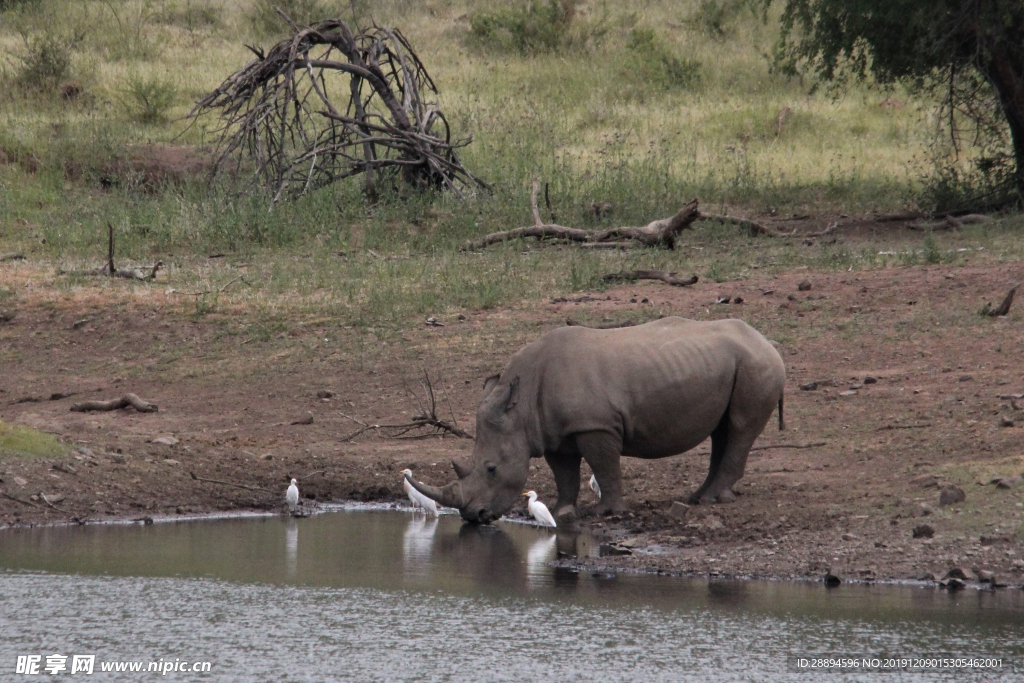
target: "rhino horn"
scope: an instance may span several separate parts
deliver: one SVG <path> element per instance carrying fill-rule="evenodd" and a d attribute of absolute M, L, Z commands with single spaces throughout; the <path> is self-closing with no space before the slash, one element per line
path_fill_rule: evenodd
<path fill-rule="evenodd" d="M 452 466 L 459 479 L 463 479 L 469 476 L 472 470 L 472 468 L 453 458 L 451 461 Z"/>
<path fill-rule="evenodd" d="M 453 482 L 446 486 L 441 488 L 420 482 L 406 474 L 406 478 L 414 488 L 424 495 L 430 498 L 445 507 L 457 508 L 461 509 L 463 505 L 461 488 L 457 482 Z"/>

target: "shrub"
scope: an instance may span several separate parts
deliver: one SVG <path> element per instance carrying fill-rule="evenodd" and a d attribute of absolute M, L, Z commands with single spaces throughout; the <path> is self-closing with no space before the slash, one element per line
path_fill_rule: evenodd
<path fill-rule="evenodd" d="M 23 53 L 13 55 L 20 65 L 15 68 L 15 80 L 18 85 L 31 90 L 53 90 L 70 75 L 74 51 L 82 39 L 81 35 L 70 36 L 48 31 L 24 37 L 25 48 Z"/>
<path fill-rule="evenodd" d="M 677 57 L 655 34 L 654 29 L 637 27 L 631 31 L 626 47 L 632 55 L 625 62 L 626 77 L 662 88 L 690 88 L 699 83 L 701 76 L 701 63 L 697 60 Z"/>
<path fill-rule="evenodd" d="M 126 87 L 123 92 L 124 96 L 123 103 L 131 118 L 142 123 L 153 124 L 166 122 L 169 109 L 174 105 L 177 94 L 176 88 L 166 80 L 153 76 L 144 78 L 136 74 L 129 76 Z"/>
<path fill-rule="evenodd" d="M 591 22 L 579 20 L 577 12 L 577 0 L 531 0 L 529 4 L 517 7 L 505 7 L 495 10 L 478 12 L 470 17 L 471 40 L 480 47 L 491 50 L 532 54 L 563 51 L 583 47 L 590 43 L 600 41 L 607 32 L 605 16 Z"/>

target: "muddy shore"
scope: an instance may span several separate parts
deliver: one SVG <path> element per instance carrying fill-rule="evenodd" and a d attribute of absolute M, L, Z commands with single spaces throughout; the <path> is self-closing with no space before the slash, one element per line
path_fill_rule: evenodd
<path fill-rule="evenodd" d="M 734 504 L 696 507 L 681 504 L 705 477 L 708 445 L 688 454 L 655 462 L 623 461 L 628 514 L 608 520 L 585 516 L 594 496 L 581 493 L 581 527 L 599 537 L 609 553 L 582 566 L 736 577 L 822 579 L 828 571 L 844 580 L 938 580 L 959 569 L 970 583 L 992 575 L 997 583 L 1020 586 L 1024 579 L 1024 403 L 1013 397 L 1024 392 L 1024 325 L 1019 311 L 999 320 L 976 316 L 977 302 L 1006 285 L 1007 267 L 996 264 L 952 268 L 935 266 L 857 273 L 802 273 L 683 288 L 636 284 L 581 298 L 465 315 L 465 319 L 373 337 L 326 320 L 293 320 L 282 335 L 254 341 L 246 314 L 190 317 L 171 307 L 158 291 L 117 301 L 80 300 L 70 296 L 21 303 L 14 318 L 0 326 L 4 370 L 0 388 L 0 421 L 56 435 L 64 446 L 57 455 L 0 454 L 0 525 L 96 522 L 228 511 L 280 509 L 288 480 L 295 476 L 307 501 L 402 501 L 400 470 L 409 467 L 423 480 L 440 485 L 451 479 L 450 458 L 470 455 L 473 441 L 453 437 L 397 440 L 371 430 L 349 439 L 364 424 L 401 424 L 417 413 L 416 381 L 428 367 L 459 425 L 471 431 L 480 385 L 519 347 L 571 317 L 597 321 L 631 315 L 681 315 L 694 318 L 742 317 L 779 341 L 788 369 L 785 433 L 769 426 L 756 444 Z M 71 412 L 75 401 L 116 398 L 128 391 L 156 403 L 160 411 Z M 527 484 L 551 504 L 555 489 L 546 464 L 534 461 Z M 714 305 L 722 292 L 744 298 L 741 306 Z M 815 284 L 809 293 L 796 285 L 807 278 Z"/>

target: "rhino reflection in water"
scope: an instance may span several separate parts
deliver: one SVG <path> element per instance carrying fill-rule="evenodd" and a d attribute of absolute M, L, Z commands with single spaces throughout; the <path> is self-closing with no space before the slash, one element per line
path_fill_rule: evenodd
<path fill-rule="evenodd" d="M 502 373 L 486 381 L 476 416 L 476 441 L 470 465 L 452 461 L 459 479 L 440 489 L 408 478 L 418 490 L 444 505 L 457 508 L 466 521 L 488 523 L 504 515 L 518 500 L 526 482 L 531 458 L 544 457 L 552 470 L 558 492 L 555 517 L 572 520 L 579 491 L 581 459 L 588 461 L 603 494 L 595 511 L 606 514 L 623 511 L 620 456 L 654 459 L 683 453 L 711 437 L 712 449 L 707 479 L 690 497 L 692 504 L 734 501 L 733 485 L 742 477 L 750 449 L 778 405 L 779 427 L 783 429 L 782 406 L 785 366 L 778 352 L 760 333 L 739 320 L 701 322 L 677 318 L 667 318 L 635 327 L 603 330 L 573 326 L 553 330 L 516 353 Z"/>

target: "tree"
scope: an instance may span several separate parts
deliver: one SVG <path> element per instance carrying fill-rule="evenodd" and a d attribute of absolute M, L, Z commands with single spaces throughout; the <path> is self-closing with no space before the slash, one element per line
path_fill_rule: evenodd
<path fill-rule="evenodd" d="M 998 180 L 996 190 L 1005 202 L 1024 203 L 1024 3 L 1020 0 L 782 0 L 781 35 L 776 50 L 777 63 L 791 73 L 808 68 L 826 83 L 841 84 L 849 78 L 864 79 L 870 76 L 881 85 L 902 82 L 931 90 L 939 96 L 954 147 L 959 150 L 963 132 L 974 132 L 974 143 L 984 150 L 978 167 Z M 773 0 L 764 0 L 766 10 Z"/>

